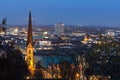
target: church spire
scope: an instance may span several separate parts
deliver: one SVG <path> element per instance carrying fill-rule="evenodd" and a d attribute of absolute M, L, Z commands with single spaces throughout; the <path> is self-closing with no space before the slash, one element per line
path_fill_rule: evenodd
<path fill-rule="evenodd" d="M 31 11 L 29 11 L 29 17 L 28 28 L 27 41 L 26 55 L 26 58 L 25 58 L 28 65 L 28 69 L 29 69 L 32 75 L 33 75 L 34 71 L 35 67 L 34 69 L 34 51 L 33 44 L 33 40 L 32 35 L 33 37 L 32 32 L 32 24 L 31 15 Z"/>
<path fill-rule="evenodd" d="M 29 11 L 29 18 L 28 27 L 27 40 L 27 45 L 30 44 L 33 46 L 33 42 L 32 33 L 32 22 L 31 15 L 31 11 Z"/>

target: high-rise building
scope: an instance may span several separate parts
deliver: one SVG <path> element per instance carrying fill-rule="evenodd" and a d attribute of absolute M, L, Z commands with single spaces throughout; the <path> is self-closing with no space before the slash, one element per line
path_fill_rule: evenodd
<path fill-rule="evenodd" d="M 64 24 L 62 23 L 58 23 L 56 24 L 55 25 L 55 32 L 58 33 L 64 33 Z"/>
<path fill-rule="evenodd" d="M 111 30 L 107 30 L 107 37 L 115 37 L 115 31 Z"/>
<path fill-rule="evenodd" d="M 32 32 L 32 25 L 31 14 L 31 10 L 29 13 L 29 19 L 28 26 L 27 39 L 27 44 L 26 53 L 26 57 L 25 58 L 28 65 L 28 69 L 30 70 L 31 74 L 33 73 L 35 68 L 34 67 L 34 51 L 33 44 L 33 40 L 32 35 L 33 37 Z"/>

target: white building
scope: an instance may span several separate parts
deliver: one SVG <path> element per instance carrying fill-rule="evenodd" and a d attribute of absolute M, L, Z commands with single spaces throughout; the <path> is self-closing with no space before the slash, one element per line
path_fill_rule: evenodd
<path fill-rule="evenodd" d="M 119 30 L 115 32 L 115 37 L 120 38 L 120 31 Z"/>
<path fill-rule="evenodd" d="M 55 32 L 58 33 L 64 33 L 64 24 L 62 23 L 58 23 L 56 24 L 55 25 Z"/>
<path fill-rule="evenodd" d="M 44 40 L 42 41 L 35 42 L 35 46 L 36 50 L 51 50 L 52 48 L 51 44 L 52 46 L 51 41 L 48 41 Z"/>
<path fill-rule="evenodd" d="M 112 30 L 107 30 L 107 37 L 115 37 L 115 32 Z"/>

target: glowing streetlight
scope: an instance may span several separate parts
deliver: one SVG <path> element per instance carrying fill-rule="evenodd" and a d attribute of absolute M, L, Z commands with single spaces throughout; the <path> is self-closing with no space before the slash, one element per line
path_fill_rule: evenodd
<path fill-rule="evenodd" d="M 76 80 L 79 80 L 80 78 L 80 74 L 78 73 L 76 73 Z"/>
<path fill-rule="evenodd" d="M 79 73 L 77 73 L 76 76 L 78 79 L 80 77 Z"/>
<path fill-rule="evenodd" d="M 30 78 L 31 77 L 27 76 L 26 79 L 29 80 Z"/>

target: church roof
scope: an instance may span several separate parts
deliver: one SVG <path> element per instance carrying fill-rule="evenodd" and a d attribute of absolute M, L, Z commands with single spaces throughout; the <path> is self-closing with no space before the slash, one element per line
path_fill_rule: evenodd
<path fill-rule="evenodd" d="M 33 47 L 33 40 L 32 35 L 33 37 L 32 32 L 32 22 L 31 15 L 31 11 L 29 11 L 29 18 L 28 27 L 27 40 L 27 45 L 30 43 Z"/>

